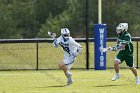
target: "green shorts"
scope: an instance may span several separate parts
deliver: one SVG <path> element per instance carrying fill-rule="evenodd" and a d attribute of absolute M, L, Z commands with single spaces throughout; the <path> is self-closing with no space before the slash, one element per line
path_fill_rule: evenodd
<path fill-rule="evenodd" d="M 127 66 L 132 67 L 134 66 L 134 56 L 132 55 L 123 55 L 123 54 L 119 52 L 116 57 L 118 59 L 121 61 L 121 64 L 124 60 L 126 62 Z"/>

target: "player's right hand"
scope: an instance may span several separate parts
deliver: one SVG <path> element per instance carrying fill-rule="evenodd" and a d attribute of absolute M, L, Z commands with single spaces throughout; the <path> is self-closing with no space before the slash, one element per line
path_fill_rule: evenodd
<path fill-rule="evenodd" d="M 108 47 L 107 51 L 108 50 L 110 52 L 114 49 L 112 47 Z"/>
<path fill-rule="evenodd" d="M 108 51 L 111 51 L 109 52 L 113 51 L 117 52 L 118 48 L 117 50 L 117 47 L 108 47 Z"/>

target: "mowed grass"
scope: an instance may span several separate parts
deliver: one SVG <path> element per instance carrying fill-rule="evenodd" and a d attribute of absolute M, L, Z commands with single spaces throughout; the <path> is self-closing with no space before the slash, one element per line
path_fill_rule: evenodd
<path fill-rule="evenodd" d="M 61 70 L 48 70 L 32 71 L 33 70 L 26 71 L 1 71 L 0 74 L 0 93 L 140 93 L 140 85 L 136 85 L 135 83 L 135 79 L 131 71 L 127 69 L 121 69 L 121 77 L 119 80 L 115 81 L 111 81 L 111 78 L 114 74 L 114 70 L 112 69 L 108 70 L 102 70 L 98 71 L 92 70 L 72 70 L 74 82 L 72 85 L 66 86 L 66 78 Z M 139 69 L 139 73 L 140 75 L 140 71 Z"/>
<path fill-rule="evenodd" d="M 114 74 L 114 70 L 113 69 L 102 71 L 97 71 L 93 70 L 94 66 L 94 44 L 93 42 L 89 43 L 89 65 L 92 70 L 72 70 L 74 82 L 75 83 L 69 86 L 65 86 L 66 84 L 66 78 L 61 70 L 42 70 L 36 71 L 38 70 L 18 71 L 0 71 L 0 93 L 140 93 L 140 85 L 136 86 L 135 83 L 135 79 L 132 73 L 129 69 L 121 69 L 121 79 L 118 80 L 114 82 L 110 80 Z M 34 43 L 20 43 L 18 44 L 0 44 L 0 70 L 15 69 L 36 69 L 36 44 Z M 39 43 L 39 60 L 38 58 L 39 65 L 39 69 L 58 69 L 57 63 L 58 64 L 63 58 L 63 53 L 61 48 L 53 48 L 52 43 Z M 81 44 L 83 48 L 81 53 L 80 54 L 77 58 L 72 68 L 81 68 L 85 69 L 86 67 L 86 48 L 85 43 L 79 43 Z M 113 67 L 113 62 L 114 58 L 117 53 L 115 52 L 111 52 L 107 53 L 107 67 Z M 136 43 L 134 43 L 134 47 L 135 65 L 136 63 Z M 108 41 L 107 46 L 112 46 L 116 43 L 114 42 L 109 42 Z M 125 61 L 121 66 L 122 67 L 126 67 Z M 138 72 L 139 76 L 140 74 L 140 69 Z M 140 61 L 140 56 L 139 59 Z"/>

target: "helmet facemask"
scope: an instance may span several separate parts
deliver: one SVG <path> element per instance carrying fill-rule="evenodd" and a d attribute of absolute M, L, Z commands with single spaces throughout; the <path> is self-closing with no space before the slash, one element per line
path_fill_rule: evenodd
<path fill-rule="evenodd" d="M 67 40 L 68 40 L 70 35 L 68 34 L 64 34 L 62 35 L 64 39 L 65 38 Z"/>
<path fill-rule="evenodd" d="M 61 28 L 61 33 L 62 37 L 66 40 L 68 40 L 70 36 L 70 32 L 67 28 L 63 28 L 62 30 Z"/>

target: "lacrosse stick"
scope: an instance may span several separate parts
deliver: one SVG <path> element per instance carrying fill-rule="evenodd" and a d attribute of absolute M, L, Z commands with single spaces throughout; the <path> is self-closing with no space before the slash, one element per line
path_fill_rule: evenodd
<path fill-rule="evenodd" d="M 112 47 L 105 48 L 101 48 L 101 46 L 99 50 L 102 52 L 109 52 L 107 51 L 111 52 L 112 51 Z"/>
<path fill-rule="evenodd" d="M 100 48 L 100 50 L 99 48 L 100 52 L 107 52 L 108 49 L 106 48 Z"/>

